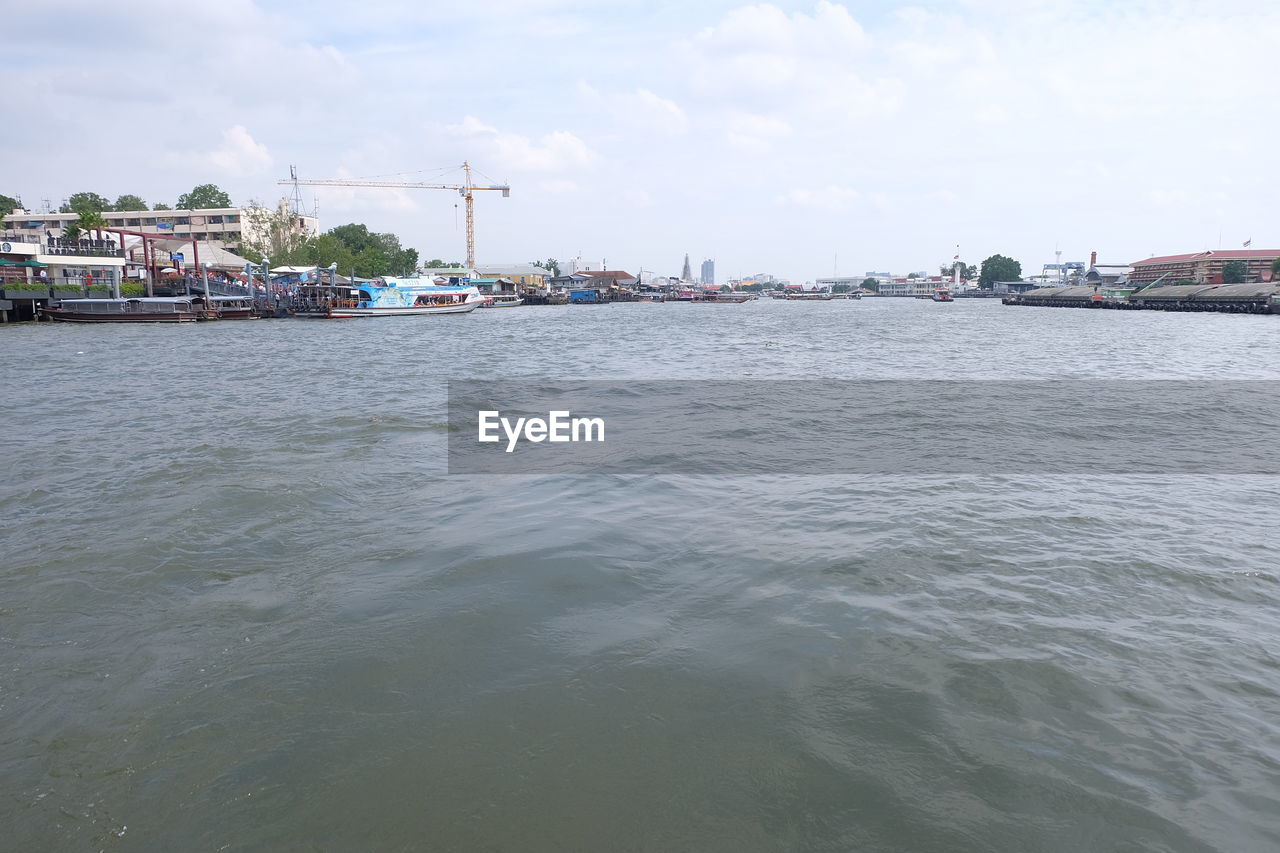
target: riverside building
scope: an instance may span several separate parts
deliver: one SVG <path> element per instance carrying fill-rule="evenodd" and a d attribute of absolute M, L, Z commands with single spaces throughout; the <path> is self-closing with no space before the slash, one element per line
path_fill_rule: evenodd
<path fill-rule="evenodd" d="M 1270 268 L 1280 254 L 1280 249 L 1232 249 L 1228 250 L 1211 250 L 1195 253 L 1153 257 L 1133 262 L 1127 281 L 1130 285 L 1141 287 L 1162 278 L 1162 284 L 1172 284 L 1185 278 L 1204 284 L 1223 284 L 1223 269 L 1228 262 L 1239 261 L 1246 265 L 1245 282 L 1271 282 L 1274 277 Z"/>
<path fill-rule="evenodd" d="M 232 207 L 188 210 L 106 211 L 100 213 L 108 227 L 187 240 L 198 240 L 222 249 L 232 249 L 246 242 L 265 242 L 257 231 L 261 228 L 252 212 L 255 208 Z M 77 221 L 78 213 L 38 213 L 17 209 L 3 217 L 3 231 L 44 244 L 51 238 L 61 238 L 67 226 Z M 319 233 L 318 218 L 290 212 L 286 203 L 281 201 L 274 214 L 289 217 L 290 226 L 301 236 L 311 237 Z"/>

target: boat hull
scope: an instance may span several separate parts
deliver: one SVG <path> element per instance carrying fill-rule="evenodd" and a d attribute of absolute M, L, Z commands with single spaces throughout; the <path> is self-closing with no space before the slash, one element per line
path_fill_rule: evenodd
<path fill-rule="evenodd" d="M 82 323 L 176 323 L 195 322 L 200 318 L 196 312 L 177 312 L 165 314 L 131 314 L 109 315 L 64 311 L 57 308 L 41 308 L 41 314 L 45 317 L 59 322 Z"/>
<path fill-rule="evenodd" d="M 434 305 L 428 306 L 331 308 L 313 311 L 297 311 L 295 316 L 305 318 L 328 319 L 350 319 L 366 317 L 411 316 L 445 314 L 467 314 L 479 307 L 478 301 L 448 305 Z"/>

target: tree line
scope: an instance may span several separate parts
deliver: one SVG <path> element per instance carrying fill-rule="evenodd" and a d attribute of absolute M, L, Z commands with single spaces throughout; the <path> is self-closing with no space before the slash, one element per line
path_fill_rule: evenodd
<path fill-rule="evenodd" d="M 338 226 L 318 235 L 310 236 L 295 226 L 296 215 L 283 205 L 274 209 L 253 202 L 242 210 L 240 254 L 257 264 L 266 259 L 274 266 L 305 266 L 328 267 L 334 265 L 340 274 L 368 278 L 391 275 L 412 275 L 418 264 L 418 250 L 403 247 L 395 234 L 374 232 L 363 224 L 354 223 Z"/>
<path fill-rule="evenodd" d="M 161 202 L 151 206 L 139 195 L 130 193 L 118 195 L 114 202 L 95 192 L 77 192 L 69 196 L 59 207 L 59 213 L 82 213 L 90 211 L 95 213 L 158 210 L 186 210 L 210 208 L 228 208 L 233 206 L 229 194 L 212 184 L 204 184 L 194 187 L 191 191 L 181 194 L 173 206 Z M 0 194 L 0 210 L 7 214 L 14 209 L 24 207 L 19 199 Z"/>

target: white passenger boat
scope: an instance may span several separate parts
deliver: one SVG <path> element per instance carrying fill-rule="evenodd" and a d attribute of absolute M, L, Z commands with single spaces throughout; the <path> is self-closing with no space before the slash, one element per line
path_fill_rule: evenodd
<path fill-rule="evenodd" d="M 418 288 L 383 286 L 367 283 L 354 286 L 342 285 L 305 285 L 299 288 L 292 307 L 293 315 L 300 317 L 335 319 L 364 317 L 470 313 L 484 302 L 477 288 L 466 286 L 422 286 Z"/>

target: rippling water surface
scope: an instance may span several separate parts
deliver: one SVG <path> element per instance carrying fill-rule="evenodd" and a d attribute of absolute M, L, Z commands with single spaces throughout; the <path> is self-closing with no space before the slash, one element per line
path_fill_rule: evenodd
<path fill-rule="evenodd" d="M 447 378 L 1280 378 L 1280 321 L 1275 318 L 1006 308 L 993 302 L 860 302 L 521 308 L 445 317 L 340 322 L 268 321 L 169 328 L 40 326 L 3 327 L 5 471 L 0 483 L 0 824 L 9 850 L 976 851 L 1267 851 L 1280 849 L 1280 572 L 1274 522 L 1280 487 L 1275 477 L 446 477 L 444 383 Z"/>

